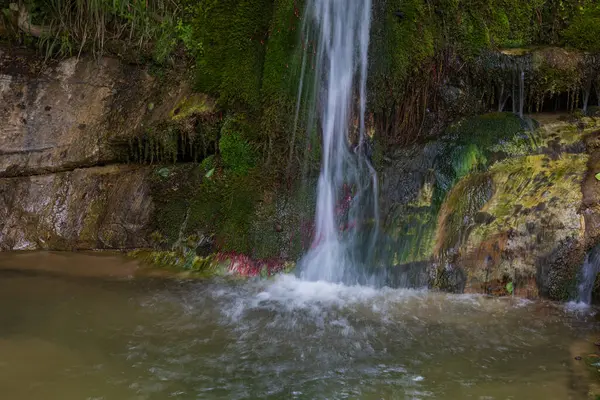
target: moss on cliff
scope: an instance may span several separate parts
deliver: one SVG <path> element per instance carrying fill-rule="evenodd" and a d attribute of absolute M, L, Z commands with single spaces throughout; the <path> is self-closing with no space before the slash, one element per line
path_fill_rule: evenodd
<path fill-rule="evenodd" d="M 218 95 L 220 104 L 225 107 L 247 107 L 252 110 L 258 110 L 260 106 L 260 91 L 263 73 L 266 44 L 273 6 L 271 0 L 224 0 L 220 1 L 201 1 L 198 14 L 194 22 L 197 40 L 203 43 L 203 50 L 198 59 L 198 86 L 201 91 Z"/>
<path fill-rule="evenodd" d="M 455 244 L 461 222 L 461 212 L 454 210 L 460 203 L 460 196 L 455 193 L 452 198 L 452 190 L 461 179 L 472 173 L 485 171 L 490 164 L 507 156 L 509 152 L 521 151 L 530 152 L 534 147 L 532 138 L 526 130 L 527 123 L 511 113 L 491 113 L 463 120 L 447 129 L 445 138 L 440 139 L 441 144 L 429 150 L 435 158 L 432 170 L 418 173 L 423 179 L 417 191 L 410 193 L 411 202 L 396 205 L 386 220 L 387 232 L 392 238 L 388 248 L 394 254 L 393 261 L 394 265 L 409 262 L 428 260 L 437 253 L 444 252 Z M 453 215 L 442 219 L 444 224 L 452 227 L 451 232 L 444 236 L 449 240 L 439 240 L 438 216 L 446 201 L 447 210 L 443 213 Z M 459 192 L 464 195 L 467 202 L 472 201 L 481 206 L 476 200 L 482 198 L 477 190 L 464 186 Z M 488 193 L 490 189 L 486 186 L 484 191 Z M 436 246 L 436 236 L 439 242 Z"/>

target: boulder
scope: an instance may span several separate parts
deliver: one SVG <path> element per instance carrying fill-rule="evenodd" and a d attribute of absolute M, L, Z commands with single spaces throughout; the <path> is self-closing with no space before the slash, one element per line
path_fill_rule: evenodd
<path fill-rule="evenodd" d="M 558 115 L 533 115 L 536 121 L 526 120 L 520 125 L 506 114 L 495 113 L 464 121 L 449 129 L 446 135 L 439 139 L 397 150 L 382 156 L 379 164 L 381 187 L 380 199 L 386 248 L 384 264 L 393 270 L 415 265 L 429 271 L 430 286 L 448 291 L 487 293 L 497 295 L 541 296 L 561 300 L 573 299 L 576 294 L 579 270 L 586 254 L 600 240 L 600 181 L 595 177 L 600 171 L 600 124 L 593 118 L 565 118 Z"/>

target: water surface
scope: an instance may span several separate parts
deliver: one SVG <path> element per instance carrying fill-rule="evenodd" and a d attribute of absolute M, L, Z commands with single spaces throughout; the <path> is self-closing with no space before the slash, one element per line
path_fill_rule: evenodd
<path fill-rule="evenodd" d="M 573 357 L 591 350 L 598 324 L 591 310 L 577 311 L 552 303 L 430 293 L 418 291 L 349 287 L 318 282 L 303 282 L 286 275 L 271 281 L 242 282 L 216 281 L 179 281 L 151 278 L 131 278 L 131 262 L 116 256 L 31 254 L 0 254 L 0 391 L 2 399 L 84 399 L 447 399 L 585 399 L 588 388 L 585 370 Z"/>

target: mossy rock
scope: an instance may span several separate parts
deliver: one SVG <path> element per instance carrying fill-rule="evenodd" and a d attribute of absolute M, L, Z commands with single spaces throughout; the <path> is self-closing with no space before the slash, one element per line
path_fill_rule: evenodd
<path fill-rule="evenodd" d="M 542 154 L 513 158 L 494 164 L 487 173 L 493 181 L 494 194 L 475 211 L 486 217 L 477 220 L 472 217 L 473 213 L 459 213 L 459 217 L 453 219 L 461 233 L 468 229 L 467 238 L 460 237 L 457 263 L 467 273 L 467 288 L 479 288 L 487 282 L 498 281 L 529 282 L 537 279 L 542 293 L 554 298 L 564 300 L 567 293 L 571 293 L 574 276 L 574 264 L 579 257 L 577 247 L 583 236 L 583 225 L 578 210 L 582 200 L 581 183 L 586 173 L 588 156 L 584 154 L 562 154 L 556 161 Z M 465 197 L 458 193 L 461 187 L 471 185 L 467 177 L 454 189 L 448 200 Z M 455 235 L 458 228 L 448 229 L 447 224 L 441 224 L 439 234 L 443 237 Z M 440 246 L 448 246 L 447 242 L 439 241 Z M 542 260 L 546 263 L 540 271 Z M 455 200 L 453 204 L 462 204 Z M 469 204 L 469 199 L 462 199 Z"/>
<path fill-rule="evenodd" d="M 192 249 L 182 248 L 171 251 L 156 251 L 138 250 L 128 253 L 129 257 L 139 260 L 150 267 L 170 271 L 177 276 L 192 278 L 212 278 L 217 277 L 240 278 L 248 278 L 253 277 L 268 278 L 281 273 L 291 273 L 295 268 L 295 263 L 276 260 L 267 260 L 253 259 L 245 255 L 216 253 L 205 256 L 198 256 Z"/>
<path fill-rule="evenodd" d="M 170 116 L 173 120 L 178 121 L 183 120 L 197 114 L 209 114 L 215 112 L 215 107 L 214 100 L 205 94 L 198 93 L 194 93 L 187 96 L 178 103 L 170 112 Z"/>
<path fill-rule="evenodd" d="M 393 167 L 382 172 L 388 175 L 385 179 L 382 190 L 403 193 L 391 204 L 383 203 L 388 215 L 384 227 L 388 240 L 386 246 L 391 255 L 391 265 L 430 260 L 434 255 L 439 212 L 452 189 L 462 178 L 472 173 L 485 171 L 491 163 L 509 156 L 508 144 L 513 143 L 510 147 L 526 153 L 532 152 L 534 147 L 533 142 L 527 129 L 528 123 L 511 113 L 491 113 L 465 119 L 448 128 L 445 137 L 420 146 L 416 145 L 406 150 L 397 152 Z M 397 197 L 396 193 L 386 193 L 384 197 Z M 390 175 L 398 174 L 398 170 L 403 172 L 398 178 Z M 390 188 L 391 181 L 397 182 Z"/>

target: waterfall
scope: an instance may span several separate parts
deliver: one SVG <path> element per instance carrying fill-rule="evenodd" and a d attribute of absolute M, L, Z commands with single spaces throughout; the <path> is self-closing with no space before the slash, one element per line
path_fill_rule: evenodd
<path fill-rule="evenodd" d="M 586 304 L 590 304 L 592 299 L 592 294 L 597 274 L 600 272 L 600 246 L 596 246 L 587 254 L 580 273 L 578 292 L 578 302 Z"/>
<path fill-rule="evenodd" d="M 300 276 L 307 280 L 323 280 L 333 282 L 357 283 L 363 281 L 370 263 L 378 229 L 377 188 L 377 176 L 368 159 L 368 145 L 365 129 L 366 96 L 369 35 L 371 20 L 371 0 L 308 0 L 303 30 L 303 44 L 314 43 L 312 47 L 305 45 L 304 65 L 308 57 L 311 61 L 314 86 L 313 97 L 308 103 L 308 132 L 318 131 L 321 135 L 321 168 L 318 182 L 315 230 L 312 247 L 299 263 Z"/>

